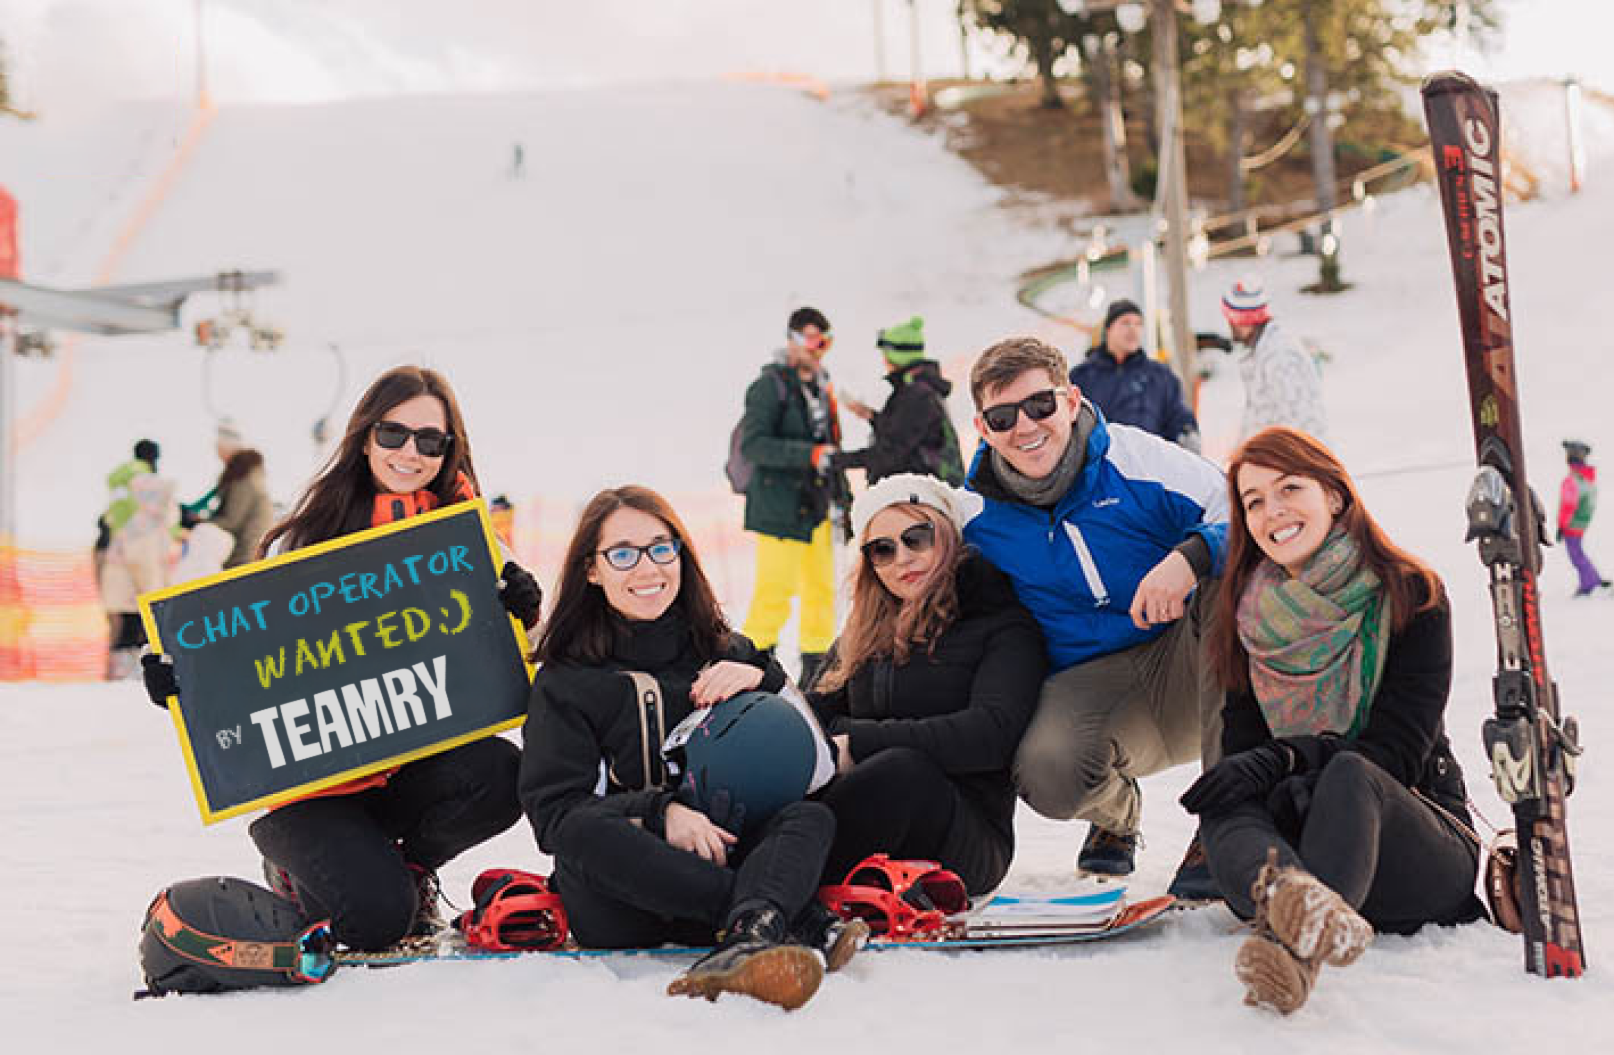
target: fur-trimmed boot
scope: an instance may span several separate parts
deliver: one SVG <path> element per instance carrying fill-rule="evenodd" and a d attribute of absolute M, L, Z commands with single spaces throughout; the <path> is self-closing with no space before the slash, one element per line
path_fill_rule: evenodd
<path fill-rule="evenodd" d="M 1329 887 L 1302 869 L 1278 866 L 1276 850 L 1271 850 L 1250 891 L 1256 907 L 1255 935 L 1246 940 L 1235 956 L 1235 974 L 1247 987 L 1246 1004 L 1271 1007 L 1286 1015 L 1305 1004 L 1322 963 L 1344 967 L 1354 962 L 1371 943 L 1373 927 Z"/>
<path fill-rule="evenodd" d="M 723 992 L 740 994 L 793 1011 L 806 1004 L 820 987 L 825 965 L 816 952 L 801 945 L 788 943 L 786 923 L 779 909 L 766 904 L 736 912 L 714 950 L 702 958 L 668 986 L 668 995 L 703 996 L 714 1002 Z"/>

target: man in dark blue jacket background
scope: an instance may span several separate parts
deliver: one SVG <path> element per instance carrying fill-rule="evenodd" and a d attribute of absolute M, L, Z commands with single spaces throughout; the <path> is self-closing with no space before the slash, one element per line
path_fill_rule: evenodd
<path fill-rule="evenodd" d="M 1103 414 L 1108 422 L 1132 425 L 1198 453 L 1200 449 L 1200 432 L 1194 413 L 1185 402 L 1182 386 L 1173 369 L 1142 351 L 1145 328 L 1141 309 L 1131 300 L 1118 299 L 1109 306 L 1098 342 L 1069 373 L 1070 380 Z"/>

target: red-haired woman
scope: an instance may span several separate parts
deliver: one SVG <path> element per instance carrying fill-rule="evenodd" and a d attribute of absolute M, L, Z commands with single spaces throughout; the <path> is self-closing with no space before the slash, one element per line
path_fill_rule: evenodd
<path fill-rule="evenodd" d="M 1236 452 L 1228 470 L 1231 512 L 1228 555 L 1213 646 L 1218 671 L 1228 691 L 1224 712 L 1223 757 L 1181 796 L 1184 806 L 1199 817 L 1212 872 L 1235 913 L 1257 919 L 1257 932 L 1238 951 L 1234 970 L 1248 988 L 1247 1000 L 1289 1013 L 1305 1002 L 1321 963 L 1345 966 L 1361 954 L 1375 930 L 1409 934 L 1427 923 L 1450 924 L 1478 919 L 1482 911 L 1474 894 L 1478 848 L 1459 826 L 1469 824 L 1463 778 L 1442 726 L 1452 669 L 1451 619 L 1444 588 L 1433 570 L 1393 544 L 1368 513 L 1341 463 L 1314 438 L 1290 428 L 1269 428 L 1253 436 Z"/>
<path fill-rule="evenodd" d="M 838 776 L 818 797 L 837 814 L 836 840 L 825 869 L 825 881 L 839 883 L 860 860 L 873 852 L 936 861 L 959 874 L 972 897 L 990 890 L 1001 881 L 1013 857 L 1015 794 L 1011 771 L 1015 751 L 1035 707 L 1046 668 L 1044 643 L 1036 622 L 1017 600 L 1007 577 L 963 544 L 953 491 L 931 476 L 900 474 L 885 478 L 857 498 L 852 516 L 862 555 L 854 577 L 852 612 L 809 696 L 838 751 Z"/>
<path fill-rule="evenodd" d="M 675 799 L 674 784 L 661 755 L 663 737 L 694 710 L 751 690 L 777 692 L 786 685 L 786 674 L 770 654 L 729 628 L 682 523 L 661 495 L 639 486 L 602 490 L 586 505 L 567 551 L 551 618 L 537 647 L 539 661 L 524 736 L 519 795 L 540 847 L 555 859 L 553 881 L 578 942 L 594 948 L 629 948 L 673 942 L 705 945 L 721 934 L 719 946 L 674 983 L 668 992 L 709 996 L 732 991 L 792 1009 L 812 997 L 825 964 L 808 946 L 818 947 L 833 970 L 846 962 L 859 941 L 815 900 L 820 870 L 834 830 L 830 810 L 814 802 L 794 802 L 748 832 Z M 661 702 L 646 705 L 630 671 L 653 677 Z"/>

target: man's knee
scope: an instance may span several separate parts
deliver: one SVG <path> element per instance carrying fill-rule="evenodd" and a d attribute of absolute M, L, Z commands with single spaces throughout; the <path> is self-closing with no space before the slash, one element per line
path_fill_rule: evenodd
<path fill-rule="evenodd" d="M 1027 737 L 1021 744 L 1014 763 L 1014 779 L 1020 795 L 1037 813 L 1051 819 L 1065 820 L 1078 816 L 1094 792 L 1105 784 L 1114 768 L 1114 749 L 1108 738 L 1092 738 L 1078 744 L 1053 737 Z"/>

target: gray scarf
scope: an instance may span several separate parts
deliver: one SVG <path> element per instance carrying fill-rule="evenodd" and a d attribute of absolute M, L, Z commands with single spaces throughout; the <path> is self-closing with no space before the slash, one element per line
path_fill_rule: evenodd
<path fill-rule="evenodd" d="M 1042 509 L 1052 509 L 1072 487 L 1084 464 L 1086 444 L 1097 421 L 1090 407 L 1083 401 L 1068 444 L 1053 472 L 1041 479 L 1033 479 L 1018 472 L 994 449 L 990 451 L 991 463 L 998 479 L 1005 489 L 1022 502 Z"/>

